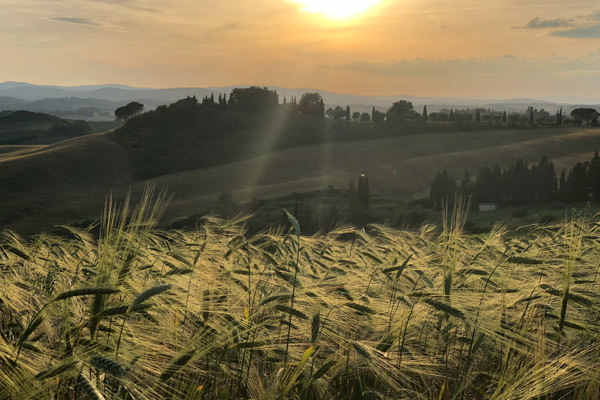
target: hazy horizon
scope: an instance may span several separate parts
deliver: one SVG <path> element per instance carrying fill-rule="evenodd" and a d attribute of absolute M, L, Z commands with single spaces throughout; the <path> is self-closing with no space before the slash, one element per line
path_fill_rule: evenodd
<path fill-rule="evenodd" d="M 229 91 L 233 88 L 248 87 L 252 86 L 265 87 L 273 89 L 280 89 L 289 92 L 299 91 L 304 92 L 316 92 L 338 96 L 346 96 L 350 98 L 354 97 L 367 99 L 371 98 L 388 99 L 392 101 L 399 98 L 411 98 L 427 100 L 437 100 L 442 101 L 446 100 L 458 101 L 462 100 L 493 101 L 535 100 L 557 104 L 562 103 L 574 105 L 577 104 L 587 104 L 592 105 L 600 101 L 600 95 L 587 97 L 581 96 L 573 96 L 568 94 L 557 96 L 517 96 L 509 97 L 503 96 L 495 97 L 487 95 L 429 96 L 421 96 L 417 94 L 409 93 L 398 93 L 391 95 L 385 95 L 365 94 L 330 91 L 314 87 L 286 87 L 279 85 L 259 85 L 248 83 L 242 83 L 234 85 L 230 85 L 216 86 L 212 85 L 201 87 L 188 86 L 168 87 L 144 87 L 132 86 L 125 83 L 106 83 L 96 84 L 92 83 L 81 85 L 59 85 L 50 83 L 46 83 L 11 81 L 2 81 L 0 85 L 26 85 L 17 87 L 27 87 L 27 85 L 42 88 L 52 88 L 72 90 L 85 92 L 85 89 L 94 90 L 101 88 L 111 88 L 136 91 L 141 91 L 182 90 L 189 89 L 198 90 L 217 91 L 221 89 Z M 35 99 L 53 98 L 56 97 L 38 96 Z M 284 96 L 285 92 L 279 95 Z M 10 96 L 18 98 L 20 96 Z"/>
<path fill-rule="evenodd" d="M 600 90 L 600 6 L 594 1 L 563 2 L 554 0 L 540 4 L 534 1 L 494 0 L 475 6 L 465 0 L 443 1 L 373 0 L 368 1 L 256 0 L 251 4 L 225 0 L 217 5 L 206 1 L 159 2 L 155 0 L 96 0 L 92 1 L 66 0 L 59 4 L 45 0 L 8 0 L 0 12 L 0 44 L 8 55 L 0 69 L 0 81 L 20 81 L 51 85 L 72 86 L 116 83 L 148 88 L 236 86 L 240 83 L 293 88 L 315 88 L 330 92 L 374 96 L 409 94 L 414 96 L 502 98 L 568 96 L 591 98 Z"/>

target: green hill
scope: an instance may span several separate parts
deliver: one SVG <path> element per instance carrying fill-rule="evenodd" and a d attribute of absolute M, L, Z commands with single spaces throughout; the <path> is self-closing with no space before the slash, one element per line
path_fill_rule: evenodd
<path fill-rule="evenodd" d="M 346 188 L 349 180 L 362 171 L 369 173 L 372 196 L 393 200 L 425 197 L 436 173 L 443 168 L 460 177 L 466 169 L 474 170 L 492 163 L 509 164 L 519 157 L 534 161 L 545 155 L 554 161 L 558 170 L 571 167 L 576 161 L 588 161 L 596 148 L 600 147 L 600 129 L 574 128 L 538 128 L 532 129 L 481 131 L 414 135 L 391 138 L 318 144 L 282 149 L 244 160 L 159 176 L 149 180 L 176 193 L 166 219 L 203 212 L 213 206 L 220 195 L 229 192 L 236 201 L 245 202 L 257 198 L 270 199 L 329 187 Z M 97 217 L 104 197 L 111 191 L 122 196 L 130 187 L 140 193 L 147 180 L 134 178 L 127 150 L 106 135 L 96 134 L 68 140 L 50 146 L 0 146 L 0 184 L 8 189 L 0 201 L 0 216 L 3 226 L 33 233 L 57 223 L 74 222 Z M 199 152 L 193 147 L 188 153 L 192 157 Z"/>
<path fill-rule="evenodd" d="M 187 98 L 167 106 L 161 106 L 156 109 L 129 119 L 122 128 L 116 129 L 112 138 L 126 149 L 131 160 L 134 174 L 137 178 L 149 178 L 175 172 L 220 165 L 241 160 L 254 158 L 280 149 L 324 142 L 355 140 L 375 137 L 375 132 L 381 134 L 390 132 L 389 128 L 370 124 L 350 124 L 344 121 L 332 121 L 308 115 L 301 115 L 292 109 L 293 105 L 269 105 L 262 107 L 250 107 L 217 104 L 210 102 L 200 103 L 194 98 Z"/>
<path fill-rule="evenodd" d="M 91 132 L 91 127 L 86 121 L 78 121 L 66 120 L 47 114 L 20 110 L 18 111 L 3 111 L 0 115 L 0 145 L 15 145 L 44 144 L 53 143 L 66 138 L 78 136 Z"/>
<path fill-rule="evenodd" d="M 467 170 L 476 171 L 480 166 L 496 163 L 507 165 L 519 157 L 536 162 L 544 154 L 554 161 L 557 170 L 571 167 L 576 161 L 589 161 L 595 149 L 600 147 L 600 129 L 560 128 L 556 129 L 543 129 L 463 132 L 404 136 L 400 137 L 348 142 L 329 143 L 285 149 L 248 160 L 157 177 L 150 181 L 168 187 L 176 193 L 173 210 L 190 214 L 201 205 L 213 204 L 219 193 L 230 192 L 238 201 L 249 201 L 255 198 L 270 198 L 282 196 L 294 192 L 305 192 L 325 188 L 330 185 L 339 188 L 347 188 L 349 179 L 354 179 L 362 170 L 370 176 L 371 193 L 384 198 L 401 199 L 426 197 L 431 183 L 437 172 L 445 168 L 459 178 Z"/>
<path fill-rule="evenodd" d="M 0 226 L 14 228 L 24 232 L 38 232 L 51 226 L 69 221 L 78 221 L 97 216 L 102 206 L 104 197 L 112 191 L 122 193 L 133 183 L 130 176 L 128 162 L 124 151 L 117 145 L 102 134 L 94 134 L 67 140 L 53 145 L 27 146 L 0 146 L 0 184 L 4 190 L 0 202 Z"/>

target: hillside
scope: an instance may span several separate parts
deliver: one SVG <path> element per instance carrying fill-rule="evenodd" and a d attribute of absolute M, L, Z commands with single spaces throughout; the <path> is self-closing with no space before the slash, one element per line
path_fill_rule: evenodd
<path fill-rule="evenodd" d="M 544 129 L 466 132 L 404 136 L 400 137 L 351 142 L 327 143 L 283 150 L 249 160 L 158 177 L 150 181 L 168 187 L 176 193 L 173 208 L 179 212 L 192 213 L 201 204 L 212 204 L 220 193 L 229 192 L 239 201 L 249 201 L 255 198 L 269 198 L 281 196 L 294 192 L 304 192 L 324 188 L 330 185 L 339 188 L 347 188 L 349 179 L 364 171 L 369 175 L 372 194 L 386 198 L 413 198 L 426 197 L 431 183 L 436 173 L 445 168 L 459 178 L 467 170 L 475 171 L 481 166 L 496 163 L 506 165 L 521 157 L 527 160 L 536 161 L 543 155 L 548 156 L 555 164 L 556 169 L 569 168 L 576 162 L 590 159 L 595 149 L 600 147 L 600 129 L 560 128 L 556 129 Z"/>
<path fill-rule="evenodd" d="M 215 104 L 211 102 L 198 102 L 196 98 L 188 97 L 172 104 L 133 117 L 110 136 L 127 150 L 135 177 L 139 179 L 151 178 L 169 173 L 208 167 L 260 156 L 284 148 L 330 141 L 358 140 L 392 133 L 390 127 L 371 124 L 351 123 L 327 120 L 310 115 L 301 115 L 293 109 L 294 105 L 284 105 L 270 104 L 256 107 L 249 104 L 240 106 Z"/>
<path fill-rule="evenodd" d="M 392 138 L 310 145 L 280 150 L 242 161 L 159 176 L 149 180 L 176 193 L 167 216 L 168 220 L 205 211 L 215 205 L 216 199 L 224 193 L 230 193 L 235 201 L 246 202 L 258 198 L 270 199 L 325 188 L 329 185 L 338 188 L 346 188 L 349 180 L 363 170 L 370 176 L 372 195 L 384 199 L 399 200 L 426 196 L 431 182 L 438 171 L 444 168 L 459 177 L 466 169 L 475 170 L 482 166 L 497 162 L 506 166 L 519 156 L 535 162 L 544 154 L 555 162 L 557 169 L 571 167 L 575 162 L 588 160 L 600 143 L 600 129 L 570 128 L 548 128 L 544 129 L 463 132 L 404 136 Z M 126 150 L 104 135 L 96 134 L 61 142 L 50 146 L 0 146 L 0 184 L 9 190 L 0 200 L 0 215 L 2 226 L 32 232 L 58 223 L 75 222 L 97 217 L 105 195 L 111 191 L 122 196 L 129 187 L 140 193 L 147 180 L 134 180 Z"/>
<path fill-rule="evenodd" d="M 54 143 L 64 139 L 83 135 L 92 132 L 93 128 L 88 122 L 80 120 L 65 120 L 50 114 L 21 110 L 15 111 L 4 111 L 0 112 L 0 145 L 29 145 Z"/>
<path fill-rule="evenodd" d="M 486 122 L 479 113 L 468 112 L 454 113 L 452 119 L 427 121 L 406 102 L 407 111 L 395 120 L 368 122 L 350 121 L 338 114 L 326 119 L 322 97 L 314 95 L 317 106 L 313 109 L 299 103 L 278 104 L 278 96 L 276 92 L 260 88 L 235 90 L 228 102 L 209 98 L 199 101 L 194 97 L 189 97 L 133 117 L 111 135 L 114 140 L 125 148 L 131 161 L 133 174 L 138 179 L 146 179 L 172 173 L 216 166 L 261 157 L 283 149 L 326 143 L 339 143 L 411 136 L 406 142 L 419 141 L 418 137 L 437 138 L 431 134 L 446 135 L 461 132 L 467 135 L 467 139 L 458 138 L 458 147 L 450 147 L 458 150 L 487 145 L 488 140 L 475 135 L 470 137 L 467 133 L 495 129 L 504 133 L 490 134 L 492 138 L 503 136 L 510 141 L 515 138 L 529 137 L 527 133 L 519 134 L 515 130 L 533 129 L 523 114 L 504 115 L 504 122 L 500 121 L 501 113 L 489 114 Z M 555 127 L 555 119 L 545 112 L 546 116 L 540 126 Z M 354 164 L 359 164 L 373 155 L 363 154 Z M 271 103 L 261 103 L 261 96 L 271 97 Z M 340 154 L 343 160 L 345 154 L 353 154 L 341 150 Z M 246 103 L 236 103 L 246 95 Z M 406 154 L 413 156 L 421 153 L 412 151 Z M 549 134 L 553 129 L 546 129 L 544 135 Z M 330 148 L 345 149 L 343 145 Z M 311 94 L 300 99 L 311 99 Z M 385 149 L 382 154 L 385 160 L 387 153 Z M 328 149 L 327 144 L 319 148 Z M 338 108 L 344 116 L 344 109 Z"/>
<path fill-rule="evenodd" d="M 67 140 L 53 145 L 27 146 L 0 146 L 0 184 L 3 188 L 3 194 L 0 200 L 0 225 L 4 228 L 17 228 L 23 232 L 38 232 L 53 225 L 71 221 L 79 221 L 97 216 L 102 207 L 104 197 L 112 191 L 125 192 L 131 183 L 128 161 L 122 149 L 102 134 L 94 134 Z"/>

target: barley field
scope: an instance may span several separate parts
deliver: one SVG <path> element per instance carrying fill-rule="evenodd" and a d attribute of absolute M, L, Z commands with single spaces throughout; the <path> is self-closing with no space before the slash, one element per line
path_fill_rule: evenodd
<path fill-rule="evenodd" d="M 443 229 L 426 226 L 417 231 L 400 231 L 373 225 L 360 229 L 341 227 L 328 234 L 306 237 L 291 214 L 288 227 L 246 236 L 243 218 L 228 221 L 207 217 L 192 231 L 162 231 L 154 228 L 169 199 L 164 193 L 148 189 L 138 206 L 108 200 L 99 230 L 64 228 L 64 236 L 42 234 L 26 240 L 7 230 L 0 239 L 0 399 L 531 399 L 592 399 L 600 397 L 599 299 L 600 233 L 596 216 L 572 215 L 560 224 L 524 227 L 510 232 L 498 226 L 485 235 L 463 235 L 466 205 L 459 203 L 445 214 Z"/>

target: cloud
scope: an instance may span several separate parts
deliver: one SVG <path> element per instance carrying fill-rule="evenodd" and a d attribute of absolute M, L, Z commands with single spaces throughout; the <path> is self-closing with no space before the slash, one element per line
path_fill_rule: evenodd
<path fill-rule="evenodd" d="M 134 10 L 147 12 L 151 12 L 155 13 L 159 10 L 156 8 L 141 6 L 130 0 L 91 0 L 98 3 L 103 3 L 105 4 L 119 6 L 124 8 L 128 8 Z"/>
<path fill-rule="evenodd" d="M 553 36 L 571 38 L 600 38 L 600 24 L 590 26 L 575 28 L 574 29 L 555 31 L 550 34 Z"/>
<path fill-rule="evenodd" d="M 581 15 L 573 18 L 565 19 L 561 18 L 553 19 L 543 19 L 539 17 L 536 17 L 531 20 L 524 26 L 521 28 L 528 29 L 541 29 L 564 28 L 572 28 L 570 29 L 553 30 L 550 34 L 551 36 L 571 38 L 600 38 L 600 25 L 596 22 L 600 20 L 600 11 L 596 11 L 586 15 Z"/>
<path fill-rule="evenodd" d="M 98 23 L 97 23 L 92 20 L 88 18 L 70 17 L 54 17 L 49 19 L 61 22 L 63 22 L 80 24 L 93 25 L 98 25 Z"/>
<path fill-rule="evenodd" d="M 558 19 L 546 20 L 539 18 L 541 17 L 536 17 L 530 21 L 522 28 L 531 29 L 558 28 L 569 27 L 573 26 L 573 19 Z"/>

